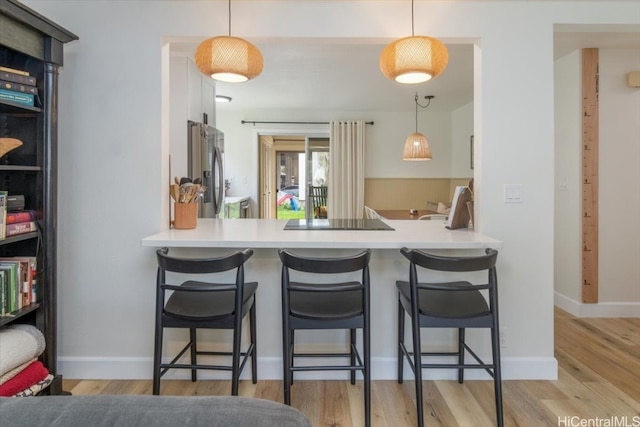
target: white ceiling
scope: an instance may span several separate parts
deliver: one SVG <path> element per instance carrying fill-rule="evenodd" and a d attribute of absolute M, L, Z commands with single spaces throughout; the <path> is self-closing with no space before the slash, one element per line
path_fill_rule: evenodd
<path fill-rule="evenodd" d="M 428 82 L 416 85 L 405 85 L 391 81 L 381 73 L 378 63 L 379 55 L 388 42 L 372 40 L 359 41 L 323 38 L 319 39 L 271 39 L 263 41 L 250 40 L 261 50 L 264 61 L 264 71 L 255 79 L 241 83 L 216 82 L 217 94 L 232 97 L 232 103 L 218 106 L 229 110 L 266 109 L 307 109 L 337 111 L 410 111 L 415 108 L 414 97 L 417 92 L 422 105 L 427 103 L 423 96 L 436 95 L 428 109 L 440 111 L 451 111 L 473 100 L 473 45 L 449 45 L 449 64 L 442 74 Z M 193 56 L 197 43 L 191 42 L 172 42 L 172 51 Z"/>
<path fill-rule="evenodd" d="M 428 82 L 416 85 L 405 85 L 394 82 L 383 76 L 377 63 L 380 53 L 389 41 L 369 40 L 360 41 L 336 39 L 292 39 L 251 40 L 261 50 L 264 60 L 264 69 L 261 75 L 253 80 L 242 83 L 231 83 L 217 82 L 217 94 L 233 97 L 231 103 L 217 105 L 221 109 L 243 111 L 269 109 L 282 109 L 286 110 L 305 109 L 336 111 L 411 111 L 415 108 L 414 95 L 418 93 L 421 104 L 425 104 L 424 95 L 436 95 L 428 110 L 435 111 L 452 111 L 473 100 L 473 46 L 469 44 L 449 44 L 449 64 L 442 74 Z M 640 49 L 640 27 L 625 28 L 614 30 L 602 26 L 598 28 L 556 28 L 554 40 L 554 56 L 557 58 L 583 47 L 634 48 Z M 180 52 L 192 56 L 199 41 L 172 42 L 172 52 Z"/>

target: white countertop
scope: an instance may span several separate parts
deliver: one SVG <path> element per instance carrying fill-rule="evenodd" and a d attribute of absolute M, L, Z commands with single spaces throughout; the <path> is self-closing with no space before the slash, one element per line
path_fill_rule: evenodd
<path fill-rule="evenodd" d="M 463 249 L 502 248 L 502 242 L 469 229 L 448 230 L 441 221 L 417 220 L 384 220 L 395 230 L 391 231 L 361 230 L 283 230 L 288 220 L 245 219 L 241 220 L 217 219 L 199 219 L 196 229 L 184 230 L 171 229 L 143 238 L 141 242 L 142 246 L 154 247 L 253 248 L 333 248 L 356 249 L 362 248 L 381 249 L 398 249 L 404 247 L 427 249 Z"/>

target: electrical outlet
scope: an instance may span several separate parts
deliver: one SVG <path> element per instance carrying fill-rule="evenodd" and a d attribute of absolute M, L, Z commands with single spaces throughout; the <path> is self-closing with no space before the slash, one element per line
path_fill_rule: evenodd
<path fill-rule="evenodd" d="M 506 348 L 507 346 L 507 328 L 500 328 L 499 335 L 500 347 L 502 348 Z"/>

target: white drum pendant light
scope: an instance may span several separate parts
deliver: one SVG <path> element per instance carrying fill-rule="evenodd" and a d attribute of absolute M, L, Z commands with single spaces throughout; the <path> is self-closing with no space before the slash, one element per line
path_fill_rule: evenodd
<path fill-rule="evenodd" d="M 379 58 L 379 65 L 383 74 L 390 79 L 401 83 L 412 84 L 425 82 L 438 75 L 446 68 L 448 61 L 448 51 L 445 45 L 437 39 L 426 36 L 414 36 L 413 0 L 412 1 L 412 36 L 396 40 L 385 47 Z"/>
<path fill-rule="evenodd" d="M 243 39 L 231 36 L 231 8 L 229 0 L 229 35 L 212 37 L 202 42 L 197 48 L 195 54 L 195 61 L 198 68 L 201 72 L 208 75 L 217 80 L 225 82 L 243 82 L 257 77 L 263 71 L 263 58 L 261 53 L 258 48 L 251 43 Z"/>

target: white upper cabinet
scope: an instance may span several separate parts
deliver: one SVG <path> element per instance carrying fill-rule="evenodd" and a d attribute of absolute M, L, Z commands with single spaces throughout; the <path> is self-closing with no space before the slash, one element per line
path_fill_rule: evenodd
<path fill-rule="evenodd" d="M 192 59 L 184 56 L 172 56 L 170 60 L 170 150 L 172 175 L 181 177 L 187 175 L 187 121 L 204 122 L 205 114 L 209 125 L 215 127 L 216 122 L 215 115 L 215 81 L 209 77 L 200 73 Z"/>
<path fill-rule="evenodd" d="M 216 127 L 215 95 L 216 93 L 215 86 L 215 82 L 212 78 L 202 75 L 201 81 L 202 107 L 202 112 L 206 115 L 208 124 L 213 127 Z M 201 115 L 201 122 L 203 116 Z"/>

